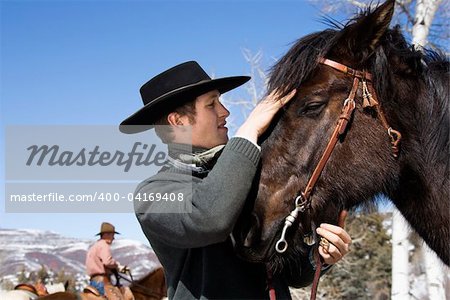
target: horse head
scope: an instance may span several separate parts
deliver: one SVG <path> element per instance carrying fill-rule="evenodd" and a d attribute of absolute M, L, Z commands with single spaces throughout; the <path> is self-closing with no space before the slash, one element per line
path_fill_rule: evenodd
<path fill-rule="evenodd" d="M 253 205 L 251 217 L 241 218 L 234 230 L 237 253 L 246 260 L 270 262 L 277 267 L 296 264 L 300 255 L 306 255 L 309 248 L 306 243 L 313 231 L 312 224 L 329 223 L 336 224 L 341 210 L 351 208 L 381 193 L 388 195 L 400 210 L 408 200 L 404 193 L 419 195 L 425 193 L 412 183 L 407 192 L 399 188 L 405 179 L 404 174 L 412 165 L 406 152 L 411 151 L 417 141 L 412 141 L 413 129 L 408 125 L 417 113 L 418 103 L 412 100 L 425 93 L 423 67 L 425 57 L 407 44 L 398 28 L 388 29 L 393 14 L 395 1 L 389 0 L 372 11 L 365 11 L 340 29 L 329 29 L 302 37 L 273 68 L 270 77 L 268 90 L 281 89 L 286 94 L 295 87 L 298 91 L 294 98 L 276 118 L 263 140 L 262 149 L 262 167 L 256 199 Z M 336 142 L 324 163 L 323 158 L 333 137 Z M 448 149 L 448 117 L 445 124 L 447 135 L 440 150 Z M 395 158 L 401 131 L 404 136 L 399 157 Z M 448 180 L 448 162 L 439 173 Z M 353 107 L 348 108 L 350 98 L 354 98 Z M 311 187 L 311 179 L 319 173 Z M 448 225 L 447 231 L 442 234 L 448 236 Z M 441 178 L 442 188 L 445 180 Z"/>

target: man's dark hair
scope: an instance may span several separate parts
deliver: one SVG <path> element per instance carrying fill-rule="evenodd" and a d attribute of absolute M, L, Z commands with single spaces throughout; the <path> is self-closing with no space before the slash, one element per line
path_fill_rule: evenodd
<path fill-rule="evenodd" d="M 196 115 L 195 107 L 196 99 L 193 99 L 182 105 L 170 111 L 165 113 L 154 123 L 155 127 L 155 131 L 157 135 L 162 141 L 163 143 L 167 144 L 173 141 L 172 129 L 169 125 L 167 118 L 170 113 L 175 112 L 182 116 L 187 116 L 191 124 L 195 124 L 195 113 Z"/>

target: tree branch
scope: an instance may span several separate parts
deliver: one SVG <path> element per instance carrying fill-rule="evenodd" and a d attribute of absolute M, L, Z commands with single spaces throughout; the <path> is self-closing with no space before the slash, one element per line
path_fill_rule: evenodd
<path fill-rule="evenodd" d="M 412 2 L 410 1 L 403 1 L 397 0 L 396 3 L 399 8 L 400 6 L 400 8 L 405 15 L 407 19 L 408 22 L 413 26 L 415 21 L 413 16 L 411 14 L 409 8 L 407 8 L 406 4 L 410 4 Z"/>

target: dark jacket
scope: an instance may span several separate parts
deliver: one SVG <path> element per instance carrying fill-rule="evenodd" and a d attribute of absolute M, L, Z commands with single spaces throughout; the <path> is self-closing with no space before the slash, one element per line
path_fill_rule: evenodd
<path fill-rule="evenodd" d="M 260 150 L 254 145 L 244 138 L 232 138 L 225 147 L 211 171 L 204 175 L 194 174 L 176 167 L 168 167 L 141 183 L 136 190 L 137 199 L 147 197 L 151 194 L 161 199 L 166 195 L 166 200 L 150 201 L 135 201 L 136 214 L 143 230 L 165 270 L 169 299 L 268 299 L 265 265 L 261 264 L 248 263 L 237 258 L 233 251 L 230 234 L 247 198 L 260 158 Z M 274 280 L 278 299 L 290 299 L 288 284 L 279 278 Z M 299 271 L 299 275 L 307 275 L 309 283 L 313 267 L 308 263 L 307 272 Z"/>

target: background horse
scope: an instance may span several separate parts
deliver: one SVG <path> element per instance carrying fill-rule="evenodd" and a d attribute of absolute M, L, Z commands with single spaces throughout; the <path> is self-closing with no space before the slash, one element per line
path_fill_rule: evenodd
<path fill-rule="evenodd" d="M 449 62 L 443 55 L 429 51 L 418 51 L 408 44 L 398 28 L 388 29 L 393 14 L 395 1 L 389 0 L 372 12 L 368 11 L 355 18 L 342 28 L 325 30 L 301 38 L 273 68 L 270 77 L 268 90 L 281 89 L 285 94 L 297 87 L 297 95 L 275 119 L 262 145 L 262 169 L 257 195 L 250 218 L 241 218 L 234 232 L 237 251 L 243 258 L 253 261 L 270 261 L 275 269 L 285 267 L 298 268 L 298 257 L 309 251 L 304 239 L 313 231 L 311 224 L 329 223 L 336 224 L 339 212 L 359 205 L 381 193 L 389 197 L 408 222 L 448 266 L 449 262 L 449 133 Z M 286 241 L 280 246 L 287 247 L 285 254 L 276 253 L 275 247 L 286 225 Z M 333 135 L 336 143 L 325 165 L 320 161 Z M 320 175 L 312 186 L 310 178 L 317 168 Z M 296 216 L 284 222 L 290 212 Z M 354 101 L 343 101 L 354 97 Z"/>
<path fill-rule="evenodd" d="M 164 275 L 163 268 L 158 268 L 147 275 L 141 279 L 132 282 L 129 287 L 133 295 L 135 300 L 157 300 L 164 299 L 167 295 L 165 279 Z M 53 300 L 98 300 L 105 299 L 104 297 L 98 296 L 92 293 L 85 292 L 81 293 L 59 292 L 38 299 Z"/>
<path fill-rule="evenodd" d="M 1 291 L 0 294 L 0 299 L 5 300 L 24 300 L 37 299 L 39 295 L 38 291 L 34 285 L 22 283 L 14 287 L 14 290 L 8 291 Z"/>
<path fill-rule="evenodd" d="M 140 300 L 153 299 L 157 300 L 162 299 L 167 297 L 167 290 L 164 272 L 163 268 L 159 268 L 154 271 L 138 281 L 134 282 L 129 286 L 134 296 L 135 300 Z"/>
<path fill-rule="evenodd" d="M 14 287 L 14 290 L 8 291 L 0 291 L 0 300 L 25 300 L 36 299 L 40 296 L 46 295 L 58 292 L 65 291 L 67 286 L 67 281 L 66 284 L 61 283 L 57 284 L 51 284 L 45 285 L 40 282 L 33 285 L 24 283 L 19 284 Z"/>

